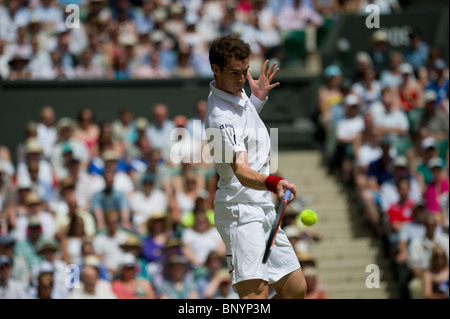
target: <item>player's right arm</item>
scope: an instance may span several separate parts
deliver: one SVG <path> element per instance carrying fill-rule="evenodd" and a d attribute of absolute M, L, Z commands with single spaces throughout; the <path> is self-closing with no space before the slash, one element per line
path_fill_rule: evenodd
<path fill-rule="evenodd" d="M 260 173 L 251 169 L 248 160 L 248 156 L 247 152 L 241 151 L 235 153 L 233 158 L 233 162 L 230 164 L 234 173 L 236 177 L 243 186 L 246 187 L 258 190 L 267 190 L 267 182 L 268 176 Z M 292 190 L 292 194 L 290 200 L 293 200 L 297 191 L 295 184 L 290 183 L 284 179 L 278 181 L 276 188 L 276 192 L 280 200 L 282 199 L 286 189 Z"/>

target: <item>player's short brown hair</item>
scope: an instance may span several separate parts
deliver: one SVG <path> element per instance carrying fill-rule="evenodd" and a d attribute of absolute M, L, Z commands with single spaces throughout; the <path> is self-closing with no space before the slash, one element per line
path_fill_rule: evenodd
<path fill-rule="evenodd" d="M 211 66 L 215 64 L 222 70 L 226 63 L 227 59 L 234 58 L 238 60 L 244 60 L 250 56 L 251 51 L 250 46 L 239 38 L 233 35 L 228 35 L 217 38 L 213 41 L 210 47 L 209 54 L 209 58 Z"/>

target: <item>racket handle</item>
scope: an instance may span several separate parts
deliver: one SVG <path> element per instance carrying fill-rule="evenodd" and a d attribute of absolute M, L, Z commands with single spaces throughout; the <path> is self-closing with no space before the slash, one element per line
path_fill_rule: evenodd
<path fill-rule="evenodd" d="M 285 199 L 288 203 L 290 199 L 292 193 L 291 190 L 287 189 L 286 190 L 284 193 L 283 200 L 282 198 L 283 202 Z"/>

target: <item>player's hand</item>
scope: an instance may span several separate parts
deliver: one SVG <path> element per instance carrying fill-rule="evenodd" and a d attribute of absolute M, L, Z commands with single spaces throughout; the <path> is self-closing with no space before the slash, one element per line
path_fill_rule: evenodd
<path fill-rule="evenodd" d="M 279 68 L 274 69 L 276 65 L 276 62 L 272 63 L 269 69 L 266 71 L 269 61 L 270 60 L 266 60 L 263 65 L 261 69 L 261 73 L 258 79 L 256 80 L 253 79 L 249 71 L 247 71 L 247 76 L 249 83 L 251 91 L 257 98 L 261 100 L 265 100 L 270 90 L 281 84 L 278 82 L 271 84 L 275 76 L 279 72 Z"/>
<path fill-rule="evenodd" d="M 284 180 L 280 180 L 277 185 L 277 194 L 280 201 L 283 199 L 284 193 L 286 189 L 288 189 L 292 191 L 291 197 L 289 201 L 290 202 L 295 199 L 297 191 L 295 184 L 291 183 L 290 184 L 287 180 L 283 179 Z"/>

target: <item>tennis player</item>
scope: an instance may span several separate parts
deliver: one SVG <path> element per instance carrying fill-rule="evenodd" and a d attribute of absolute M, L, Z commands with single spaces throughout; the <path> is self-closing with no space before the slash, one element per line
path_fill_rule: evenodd
<path fill-rule="evenodd" d="M 269 176 L 269 163 L 270 139 L 266 128 L 258 114 L 267 100 L 269 91 L 280 84 L 279 82 L 271 84 L 279 69 L 275 69 L 275 63 L 267 69 L 269 61 L 265 61 L 258 79 L 254 81 L 249 72 L 249 57 L 251 52 L 249 45 L 233 35 L 217 38 L 211 45 L 209 53 L 210 64 L 215 78 L 210 84 L 211 91 L 208 98 L 207 117 L 205 128 L 209 135 L 211 152 L 221 151 L 222 157 L 212 153 L 220 179 L 215 197 L 215 224 L 226 245 L 227 262 L 234 289 L 242 299 L 259 298 L 268 298 L 269 290 L 267 285 L 272 284 L 276 292 L 275 299 L 303 298 L 306 291 L 306 283 L 297 257 L 284 232 L 280 229 L 267 263 L 262 263 L 266 242 L 270 232 L 271 225 L 276 215 L 270 192 L 276 193 L 281 200 L 286 189 L 292 190 L 291 202 L 294 198 L 297 190 L 295 185 L 278 176 Z M 252 93 L 250 99 L 243 88 L 247 77 Z M 220 138 L 211 138 L 211 128 L 220 132 Z M 227 162 L 225 154 L 232 154 L 232 159 Z M 257 134 L 263 130 L 264 134 Z"/>

